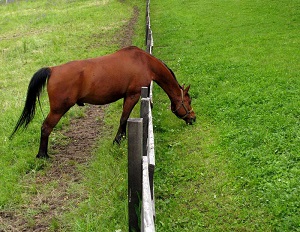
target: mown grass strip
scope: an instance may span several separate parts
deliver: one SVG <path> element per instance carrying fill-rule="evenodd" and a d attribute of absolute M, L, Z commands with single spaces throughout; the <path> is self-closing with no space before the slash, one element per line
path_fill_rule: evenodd
<path fill-rule="evenodd" d="M 296 231 L 299 226 L 299 203 L 297 199 L 299 192 L 299 133 L 299 66 L 298 31 L 299 19 L 297 12 L 298 6 L 296 2 L 252 1 L 171 1 L 152 1 L 152 28 L 154 32 L 154 55 L 165 61 L 176 73 L 180 83 L 191 84 L 191 92 L 193 99 L 193 106 L 198 115 L 196 125 L 187 127 L 170 113 L 168 100 L 158 87 L 154 92 L 158 95 L 155 100 L 160 110 L 154 110 L 154 118 L 157 158 L 156 189 L 157 225 L 159 230 L 168 231 Z"/>

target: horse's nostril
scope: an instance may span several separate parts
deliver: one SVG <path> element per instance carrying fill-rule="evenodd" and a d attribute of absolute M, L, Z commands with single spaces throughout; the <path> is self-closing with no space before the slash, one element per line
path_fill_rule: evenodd
<path fill-rule="evenodd" d="M 193 118 L 191 118 L 186 121 L 186 123 L 189 125 L 193 125 L 191 124 L 195 123 L 196 119 L 195 117 Z"/>

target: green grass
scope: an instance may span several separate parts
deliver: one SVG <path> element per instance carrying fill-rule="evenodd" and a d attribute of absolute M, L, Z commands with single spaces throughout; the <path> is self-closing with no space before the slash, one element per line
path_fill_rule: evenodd
<path fill-rule="evenodd" d="M 15 136 L 11 142 L 8 138 L 22 110 L 29 81 L 35 71 L 44 66 L 56 65 L 76 59 L 81 59 L 98 56 L 113 52 L 119 48 L 119 38 L 115 38 L 132 15 L 134 5 L 138 6 L 141 12 L 144 8 L 144 4 L 137 1 L 125 2 L 115 0 L 105 1 L 96 0 L 84 1 L 44 1 L 19 1 L 9 4 L 0 4 L 0 64 L 0 107 L 1 111 L 0 124 L 0 164 L 1 168 L 0 177 L 0 210 L 12 211 L 27 201 L 31 194 L 35 194 L 35 186 L 28 186 L 24 183 L 32 183 L 29 179 L 34 178 L 36 172 L 43 172 L 47 170 L 48 162 L 36 160 L 35 156 L 38 149 L 41 124 L 44 118 L 40 110 L 37 110 L 37 114 L 27 130 Z M 82 116 L 85 112 L 74 106 L 57 126 L 50 139 L 50 143 L 61 143 L 62 137 L 60 129 L 68 126 L 69 118 Z M 116 181 L 111 177 L 105 184 L 106 175 L 101 183 L 96 175 L 86 170 L 86 167 L 82 167 L 82 173 L 87 172 L 87 185 L 93 185 L 97 182 L 97 186 L 102 185 L 108 188 L 113 187 L 108 183 Z M 89 196 L 94 199 L 105 194 L 106 189 L 96 189 L 92 186 L 74 185 L 70 191 L 82 191 L 86 194 L 94 194 L 95 190 L 99 196 Z M 121 103 L 117 103 L 108 109 L 109 116 L 115 121 L 110 123 L 117 127 L 119 120 Z M 77 231 L 84 226 L 76 223 L 62 222 L 62 218 L 53 218 L 52 229 L 59 228 L 64 231 L 63 225 L 67 228 L 78 225 Z M 136 35 L 136 45 L 142 46 L 144 41 L 140 34 L 144 32 L 143 22 L 144 18 L 140 13 L 139 22 L 135 30 L 142 32 Z M 107 138 L 103 139 L 103 149 L 112 146 L 112 142 L 116 129 L 112 130 L 108 125 L 106 134 Z M 46 115 L 48 111 L 48 100 L 45 93 L 42 99 L 43 110 Z M 104 158 L 112 154 L 107 153 L 99 166 L 109 166 L 111 161 Z M 95 157 L 95 164 L 91 164 L 90 170 L 100 169 L 100 167 L 95 168 L 97 161 Z M 82 207 L 89 211 L 88 199 Z M 79 219 L 85 223 L 89 223 L 90 217 Z M 102 225 L 97 219 L 103 217 L 99 215 L 93 222 Z M 93 202 L 92 207 L 97 206 Z"/>
<path fill-rule="evenodd" d="M 155 185 L 156 203 L 156 231 L 297 231 L 300 224 L 299 215 L 299 124 L 299 51 L 298 47 L 299 5 L 296 1 L 205 1 L 173 1 L 169 0 L 161 1 L 151 0 L 151 20 L 154 37 L 154 55 L 163 60 L 173 69 L 180 83 L 191 84 L 191 95 L 193 99 L 193 107 L 197 114 L 197 124 L 188 127 L 171 113 L 169 100 L 160 88 L 154 87 L 154 113 L 156 161 Z M 0 4 L 0 113 L 0 166 L 0 210 L 13 210 L 24 203 L 30 194 L 36 194 L 35 186 L 24 185 L 39 172 L 43 172 L 49 163 L 35 159 L 39 140 L 39 131 L 43 117 L 39 110 L 37 116 L 27 130 L 9 142 L 8 137 L 21 113 L 28 83 L 33 73 L 42 66 L 55 65 L 72 60 L 102 55 L 116 50 L 118 46 L 115 34 L 131 15 L 133 5 L 137 5 L 142 13 L 145 8 L 144 2 L 132 1 L 56 1 L 17 1 L 11 5 Z M 83 174 L 83 182 L 71 185 L 69 191 L 81 194 L 87 198 L 77 205 L 70 205 L 69 213 L 55 216 L 51 222 L 51 231 L 127 231 L 126 141 L 118 148 L 111 145 L 116 132 L 121 111 L 122 101 L 109 106 L 106 112 L 104 132 L 94 152 L 91 165 L 79 167 Z M 60 128 L 68 126 L 68 118 L 84 114 L 74 108 L 57 127 L 50 142 L 61 142 Z M 144 40 L 144 16 L 141 12 L 134 43 L 142 48 Z M 43 111 L 47 112 L 48 99 L 43 97 Z M 28 219 L 36 212 L 28 212 Z M 48 188 L 56 185 L 50 182 Z M 138 116 L 135 110 L 133 117 Z"/>
<path fill-rule="evenodd" d="M 193 98 L 193 106 L 197 114 L 197 123 L 193 126 L 186 126 L 170 114 L 168 100 L 159 88 L 154 89 L 154 118 L 157 158 L 157 171 L 155 175 L 157 224 L 158 230 L 163 231 L 297 231 L 300 225 L 299 212 L 299 139 L 300 92 L 298 35 L 299 19 L 299 3 L 288 1 L 275 2 L 271 1 L 170 1 L 151 1 L 152 28 L 154 32 L 154 55 L 165 61 L 174 70 L 180 83 L 191 84 L 191 94 Z"/>

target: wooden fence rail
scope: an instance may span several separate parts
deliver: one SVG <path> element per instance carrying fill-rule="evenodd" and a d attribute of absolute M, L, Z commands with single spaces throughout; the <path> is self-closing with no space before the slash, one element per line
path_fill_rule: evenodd
<path fill-rule="evenodd" d="M 154 220 L 155 222 L 155 215 L 154 192 L 154 179 L 153 181 L 155 164 L 154 141 L 153 126 L 152 120 L 151 102 L 149 97 L 145 98 L 142 95 L 141 104 L 141 115 L 139 115 L 143 118 L 143 129 L 148 133 L 143 135 L 143 141 L 146 141 L 143 145 L 147 152 L 143 152 L 142 173 L 143 176 L 142 181 L 142 208 L 141 219 L 142 223 L 141 230 L 144 231 L 155 231 Z"/>
<path fill-rule="evenodd" d="M 153 44 L 153 37 L 151 28 L 150 17 L 150 0 L 147 0 L 146 13 L 146 43 L 147 49 L 146 49 L 148 53 L 152 54 Z"/>

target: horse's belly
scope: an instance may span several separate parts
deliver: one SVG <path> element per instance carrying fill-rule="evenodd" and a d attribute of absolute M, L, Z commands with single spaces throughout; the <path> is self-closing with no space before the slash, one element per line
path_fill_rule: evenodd
<path fill-rule="evenodd" d="M 101 90 L 99 91 L 95 91 L 91 92 L 87 95 L 86 96 L 79 99 L 80 102 L 92 104 L 98 105 L 102 105 L 111 103 L 116 101 L 124 97 L 125 94 L 120 92 L 114 92 L 108 93 L 104 91 L 101 92 Z"/>

